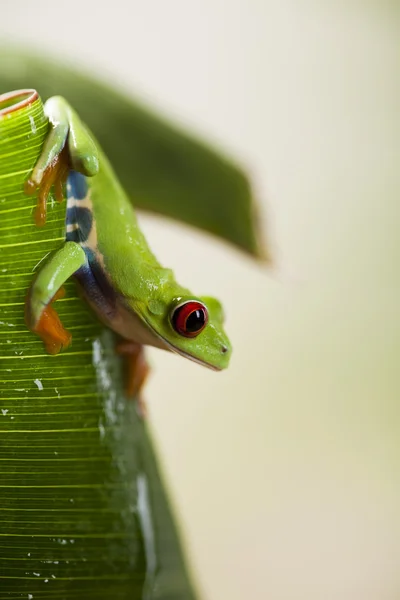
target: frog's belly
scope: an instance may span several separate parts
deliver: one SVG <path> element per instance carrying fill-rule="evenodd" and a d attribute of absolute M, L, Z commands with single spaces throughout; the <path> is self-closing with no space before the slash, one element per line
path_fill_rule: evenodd
<path fill-rule="evenodd" d="M 89 264 L 79 270 L 75 275 L 79 290 L 81 294 L 98 317 L 100 321 L 124 338 L 138 343 L 152 346 L 163 349 L 169 349 L 168 345 L 149 328 L 133 311 L 128 309 L 125 305 L 122 298 L 113 292 L 112 288 L 107 285 L 104 277 L 102 288 L 94 276 L 91 268 Z"/>
<path fill-rule="evenodd" d="M 116 310 L 112 318 L 108 320 L 108 326 L 123 337 L 141 344 L 149 345 L 163 349 L 169 349 L 166 343 L 149 329 L 137 315 L 125 307 L 121 301 L 117 301 L 117 305 Z"/>

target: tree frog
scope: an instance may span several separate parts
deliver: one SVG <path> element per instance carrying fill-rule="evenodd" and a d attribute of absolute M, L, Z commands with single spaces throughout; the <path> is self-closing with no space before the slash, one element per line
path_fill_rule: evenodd
<path fill-rule="evenodd" d="M 144 410 L 140 392 L 149 370 L 143 354 L 143 346 L 148 345 L 171 351 L 217 371 L 227 368 L 231 354 L 231 345 L 223 327 L 224 315 L 220 301 L 210 297 L 197 297 L 175 280 L 172 270 L 162 267 L 151 251 L 138 224 L 133 207 L 99 145 L 77 114 L 64 98 L 56 96 L 49 99 L 45 105 L 45 112 L 51 125 L 40 156 L 25 186 L 27 195 L 39 191 L 35 219 L 38 226 L 45 226 L 47 200 L 52 186 L 57 200 L 62 201 L 66 197 L 65 241 L 39 269 L 27 294 L 25 309 L 25 317 L 28 328 L 42 339 L 48 353 L 57 354 L 71 343 L 71 335 L 64 328 L 52 304 L 63 295 L 63 283 L 73 275 L 82 294 L 101 321 L 122 338 L 116 349 L 128 357 L 130 367 L 127 394 L 139 398 L 139 406 Z"/>

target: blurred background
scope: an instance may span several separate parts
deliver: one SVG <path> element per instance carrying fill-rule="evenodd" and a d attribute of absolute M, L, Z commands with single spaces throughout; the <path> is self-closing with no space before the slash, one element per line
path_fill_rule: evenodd
<path fill-rule="evenodd" d="M 247 167 L 255 186 L 276 259 L 275 269 L 270 271 L 213 239 L 172 223 L 144 216 L 140 220 L 156 254 L 193 291 L 221 297 L 227 311 L 227 329 L 235 346 L 231 369 L 218 375 L 156 349 L 149 353 L 154 370 L 146 390 L 152 430 L 197 587 L 203 600 L 315 600 L 397 600 L 400 596 L 400 381 L 398 359 L 400 353 L 399 276 L 400 107 L 400 5 L 397 1 L 277 0 L 146 0 L 85 1 L 1 0 L 0 38 L 32 44 L 119 85 L 211 142 Z"/>

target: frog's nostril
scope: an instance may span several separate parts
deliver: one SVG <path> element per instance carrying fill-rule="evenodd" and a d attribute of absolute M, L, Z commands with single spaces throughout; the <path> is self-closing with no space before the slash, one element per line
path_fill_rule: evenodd
<path fill-rule="evenodd" d="M 224 355 L 227 351 L 228 353 L 228 347 L 224 345 L 221 347 L 221 351 Z"/>

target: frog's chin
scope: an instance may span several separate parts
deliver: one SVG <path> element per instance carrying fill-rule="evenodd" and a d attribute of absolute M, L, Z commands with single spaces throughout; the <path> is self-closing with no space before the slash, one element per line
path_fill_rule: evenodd
<path fill-rule="evenodd" d="M 221 368 L 211 364 L 207 362 L 197 358 L 177 348 L 170 344 L 165 340 L 164 341 L 167 347 L 167 349 L 196 363 L 208 368 L 214 371 L 219 371 L 223 370 Z"/>
<path fill-rule="evenodd" d="M 154 334 L 159 340 L 163 342 L 164 349 L 168 350 L 174 353 L 184 357 L 194 362 L 210 369 L 214 371 L 221 371 L 222 369 L 212 364 L 202 360 L 176 347 L 165 339 L 164 337 L 157 333 L 153 331 Z M 157 347 L 162 347 L 161 345 Z"/>

